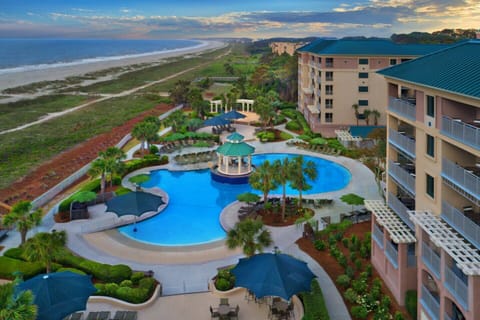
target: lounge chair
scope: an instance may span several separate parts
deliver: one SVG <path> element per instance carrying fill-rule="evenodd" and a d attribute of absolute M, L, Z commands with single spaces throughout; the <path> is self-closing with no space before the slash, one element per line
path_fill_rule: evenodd
<path fill-rule="evenodd" d="M 99 312 L 89 312 L 87 316 L 86 320 L 97 320 L 99 315 Z"/>
<path fill-rule="evenodd" d="M 220 318 L 220 315 L 217 310 L 212 308 L 212 306 L 210 306 L 211 319 L 218 318 Z"/>
<path fill-rule="evenodd" d="M 110 318 L 110 311 L 101 311 L 96 319 L 99 320 L 109 320 Z"/>
<path fill-rule="evenodd" d="M 137 320 L 137 316 L 138 312 L 136 311 L 126 311 L 126 313 L 124 319 L 125 320 Z"/>

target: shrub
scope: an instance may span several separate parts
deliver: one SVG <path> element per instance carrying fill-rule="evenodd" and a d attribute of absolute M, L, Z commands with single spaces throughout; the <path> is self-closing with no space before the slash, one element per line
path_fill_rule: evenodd
<path fill-rule="evenodd" d="M 345 272 L 350 278 L 354 278 L 355 273 L 354 269 L 350 266 L 348 266 L 345 268 Z"/>
<path fill-rule="evenodd" d="M 354 318 L 359 319 L 366 319 L 368 315 L 368 311 L 366 307 L 362 305 L 358 305 L 360 306 L 353 306 L 351 309 L 351 313 Z"/>
<path fill-rule="evenodd" d="M 340 252 L 336 258 L 338 262 L 342 267 L 346 268 L 348 263 L 346 256 L 341 252 Z"/>
<path fill-rule="evenodd" d="M 133 191 L 128 188 L 121 186 L 119 187 L 115 190 L 115 193 L 117 196 L 126 194 L 131 192 Z"/>
<path fill-rule="evenodd" d="M 120 287 L 133 287 L 133 282 L 130 280 L 124 280 L 120 282 Z"/>
<path fill-rule="evenodd" d="M 106 285 L 105 283 L 104 290 L 105 294 L 109 296 L 115 296 L 115 294 L 119 287 L 118 284 L 114 283 L 107 283 Z"/>
<path fill-rule="evenodd" d="M 275 133 L 270 131 L 262 131 L 258 133 L 257 136 L 261 141 L 274 141 L 275 139 Z"/>
<path fill-rule="evenodd" d="M 281 112 L 282 115 L 291 119 L 295 119 L 296 117 L 296 110 L 294 109 L 283 109 Z"/>
<path fill-rule="evenodd" d="M 391 300 L 389 296 L 384 296 L 381 301 L 380 303 L 384 308 L 389 309 L 391 302 Z"/>
<path fill-rule="evenodd" d="M 363 263 L 361 259 L 356 259 L 354 262 L 355 266 L 357 270 L 361 270 L 363 265 Z"/>
<path fill-rule="evenodd" d="M 351 285 L 353 289 L 358 294 L 363 294 L 366 292 L 367 288 L 367 282 L 363 280 L 359 279 L 355 279 L 357 280 L 352 280 Z"/>
<path fill-rule="evenodd" d="M 111 282 L 121 282 L 121 281 L 126 279 L 130 279 L 132 272 L 131 268 L 129 266 L 121 264 L 117 264 L 119 265 L 112 265 L 114 266 L 107 265 L 106 264 L 107 268 L 106 277 L 102 280 L 106 281 Z"/>
<path fill-rule="evenodd" d="M 146 167 L 159 165 L 163 165 L 168 163 L 168 156 L 165 155 L 159 158 L 157 156 L 153 155 L 146 155 L 144 158 L 140 159 L 133 159 L 125 163 L 125 174 L 127 174 L 136 170 Z"/>
<path fill-rule="evenodd" d="M 68 271 L 82 275 L 86 275 L 86 273 L 80 270 L 75 268 L 71 268 L 61 267 L 56 270 L 56 272 L 61 272 Z"/>
<path fill-rule="evenodd" d="M 7 279 L 14 279 L 18 271 L 22 275 L 24 279 L 28 279 L 36 275 L 45 271 L 44 265 L 38 262 L 28 262 L 20 260 L 14 259 L 4 256 L 0 256 L 0 266 L 1 264 L 0 273 L 0 278 Z"/>
<path fill-rule="evenodd" d="M 342 240 L 343 238 L 343 234 L 345 233 L 341 232 L 336 232 L 338 233 L 334 233 L 335 240 L 338 242 Z"/>
<path fill-rule="evenodd" d="M 368 264 L 367 265 L 365 269 L 365 272 L 367 272 L 368 276 L 371 277 L 373 273 L 373 268 L 371 264 L 370 263 Z"/>
<path fill-rule="evenodd" d="M 352 226 L 353 223 L 349 220 L 344 220 L 337 224 L 337 229 L 342 232 L 345 232 L 348 228 Z"/>
<path fill-rule="evenodd" d="M 396 311 L 394 316 L 394 320 L 403 320 L 405 319 L 402 313 L 398 311 Z"/>
<path fill-rule="evenodd" d="M 159 148 L 156 145 L 152 144 L 149 146 L 149 150 L 150 154 L 157 154 L 159 152 Z"/>
<path fill-rule="evenodd" d="M 360 256 L 365 259 L 367 259 L 370 255 L 370 248 L 366 247 L 368 246 L 362 245 L 360 247 Z"/>
<path fill-rule="evenodd" d="M 343 246 L 346 248 L 348 248 L 349 243 L 349 239 L 347 238 L 343 238 L 342 241 Z"/>
<path fill-rule="evenodd" d="M 322 240 L 318 240 L 318 239 L 314 241 L 314 247 L 318 250 L 320 251 L 324 251 L 326 246 L 325 242 Z"/>
<path fill-rule="evenodd" d="M 293 138 L 293 136 L 289 133 L 282 131 L 281 131 L 279 135 L 280 139 L 283 140 L 288 140 Z"/>
<path fill-rule="evenodd" d="M 417 299 L 418 299 L 416 290 L 410 290 L 406 292 L 405 302 L 405 306 L 408 313 L 412 318 L 412 319 L 416 320 L 417 318 Z"/>
<path fill-rule="evenodd" d="M 336 280 L 337 284 L 345 288 L 348 288 L 351 280 L 349 276 L 345 274 L 338 276 Z"/>
<path fill-rule="evenodd" d="M 299 122 L 295 120 L 288 121 L 285 127 L 287 130 L 294 131 L 300 131 L 301 127 L 300 123 Z"/>
<path fill-rule="evenodd" d="M 358 294 L 352 288 L 348 288 L 345 292 L 344 295 L 345 299 L 349 302 L 351 303 L 355 303 L 356 302 L 358 298 Z"/>
<path fill-rule="evenodd" d="M 350 252 L 349 257 L 350 261 L 354 263 L 357 258 L 357 256 L 356 252 Z"/>
<path fill-rule="evenodd" d="M 3 255 L 10 258 L 24 261 L 28 261 L 24 258 L 23 253 L 23 249 L 19 247 L 15 248 L 11 248 L 5 251 Z"/>
<path fill-rule="evenodd" d="M 220 269 L 217 274 L 215 282 L 215 286 L 218 290 L 223 291 L 229 290 L 233 288 L 235 284 L 235 279 L 234 275 L 230 272 L 230 269 Z"/>
<path fill-rule="evenodd" d="M 328 243 L 329 241 L 330 246 L 335 245 L 336 245 L 337 241 L 337 239 L 334 234 L 330 234 L 328 238 Z"/>
<path fill-rule="evenodd" d="M 143 273 L 144 272 L 133 272 L 130 278 L 130 279 L 134 285 L 138 285 L 139 281 L 143 278 L 145 277 Z"/>

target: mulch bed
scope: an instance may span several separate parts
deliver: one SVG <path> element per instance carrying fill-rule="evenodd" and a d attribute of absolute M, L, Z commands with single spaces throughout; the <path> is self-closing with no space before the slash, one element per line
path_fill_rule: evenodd
<path fill-rule="evenodd" d="M 332 280 L 342 296 L 345 289 L 339 286 L 336 282 L 337 277 L 345 273 L 345 269 L 338 263 L 336 259 L 329 254 L 328 250 L 321 251 L 317 250 L 309 239 L 301 238 L 296 242 L 299 247 L 322 266 Z M 358 238 L 363 239 L 365 233 L 371 231 L 371 226 L 370 222 L 362 222 L 364 223 L 353 224 L 345 233 L 344 238 L 350 238 L 354 233 Z M 389 296 L 391 301 L 391 313 L 394 314 L 396 310 L 402 312 L 406 320 L 411 319 L 404 307 L 398 305 L 393 295 L 384 283 L 382 286 L 382 293 Z M 348 256 L 348 250 L 341 243 L 337 246 L 342 252 Z M 372 279 L 377 277 L 381 279 L 374 267 Z M 350 312 L 352 305 L 344 299 L 347 308 Z M 373 314 L 371 313 L 367 319 L 373 319 Z M 364 260 L 365 264 L 371 262 L 368 260 Z"/>
<path fill-rule="evenodd" d="M 147 116 L 158 116 L 172 109 L 173 105 L 161 104 L 154 108 L 143 113 L 106 133 L 94 137 L 76 146 L 61 153 L 50 160 L 33 169 L 30 173 L 15 182 L 7 188 L 0 190 L 0 201 L 4 202 L 11 205 L 20 200 L 32 200 L 39 196 L 82 167 L 96 158 L 99 152 L 117 144 L 124 136 L 130 132 L 135 124 L 141 121 Z"/>
<path fill-rule="evenodd" d="M 304 216 L 300 214 L 290 215 L 286 215 L 284 220 L 282 222 L 281 215 L 281 211 L 277 213 L 270 210 L 259 210 L 258 213 L 262 217 L 262 221 L 265 225 L 278 227 L 285 226 L 289 226 L 295 224 L 296 220 L 303 217 Z M 305 209 L 310 210 L 312 209 L 305 208 Z"/>

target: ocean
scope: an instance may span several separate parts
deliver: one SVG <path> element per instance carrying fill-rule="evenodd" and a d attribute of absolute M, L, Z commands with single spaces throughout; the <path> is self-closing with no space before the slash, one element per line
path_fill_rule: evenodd
<path fill-rule="evenodd" d="M 168 51 L 175 51 L 180 49 L 203 46 L 203 42 L 192 40 L 77 40 L 55 39 L 0 39 L 0 74 L 51 68 L 59 66 L 84 64 L 85 63 L 150 55 Z"/>

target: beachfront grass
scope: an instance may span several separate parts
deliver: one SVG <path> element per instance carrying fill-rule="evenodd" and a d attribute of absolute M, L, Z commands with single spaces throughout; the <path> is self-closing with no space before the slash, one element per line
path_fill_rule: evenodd
<path fill-rule="evenodd" d="M 96 135 L 107 132 L 133 118 L 142 112 L 151 109 L 158 104 L 160 100 L 153 100 L 151 96 L 131 95 L 123 97 L 111 99 L 94 104 L 72 113 L 16 132 L 0 135 L 0 188 L 6 187 L 14 181 L 23 176 L 33 168 L 57 154 Z"/>
<path fill-rule="evenodd" d="M 3 104 L 0 104 L 0 131 L 2 131 L 20 126 L 37 120 L 43 116 L 45 116 L 49 113 L 58 112 L 71 108 L 80 104 L 89 98 L 86 96 L 62 95 L 53 95 L 49 96 L 44 96 L 30 100 L 23 100 L 15 102 Z"/>

